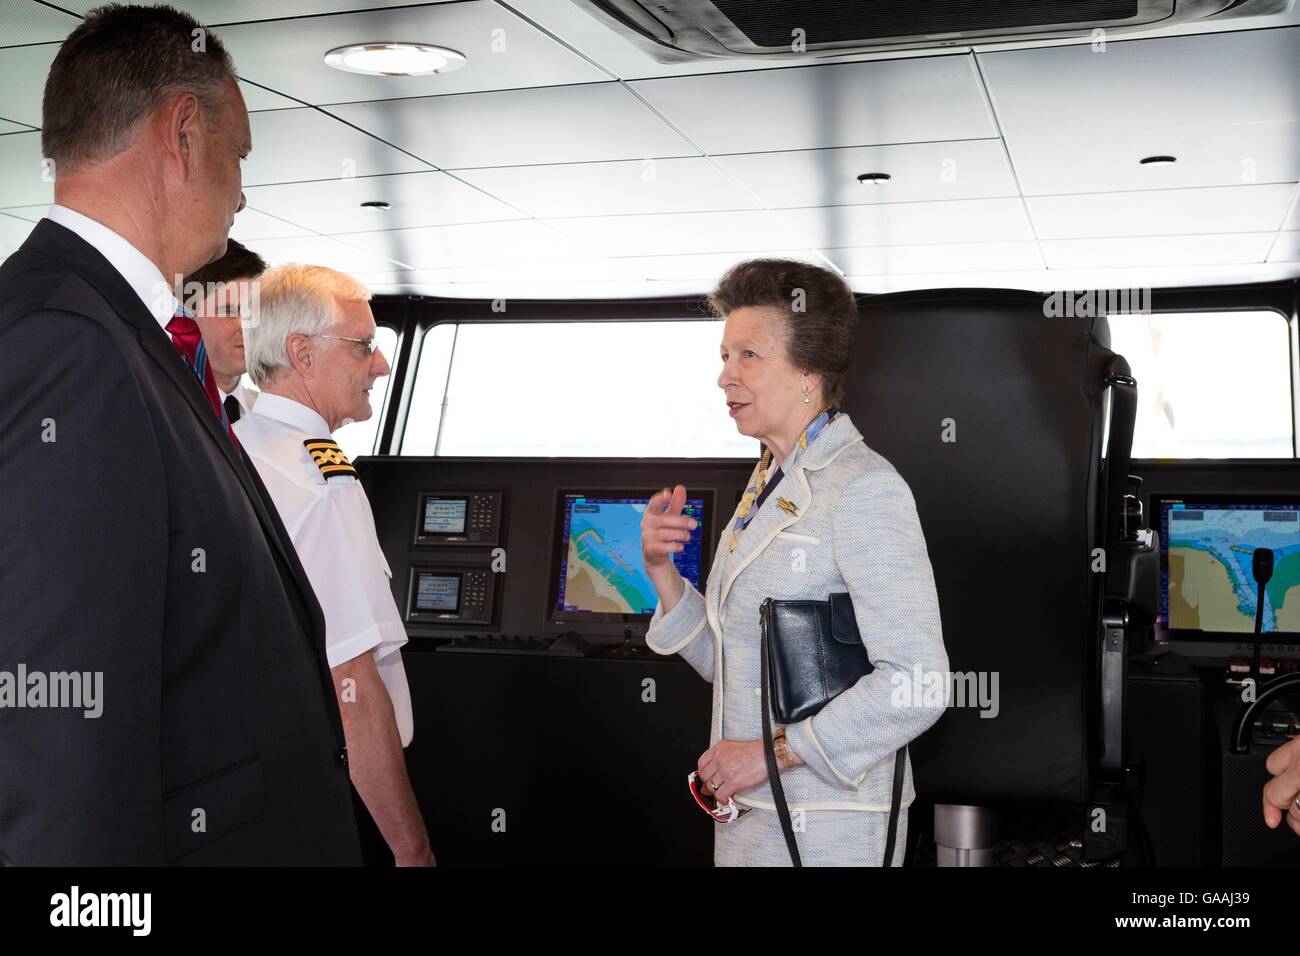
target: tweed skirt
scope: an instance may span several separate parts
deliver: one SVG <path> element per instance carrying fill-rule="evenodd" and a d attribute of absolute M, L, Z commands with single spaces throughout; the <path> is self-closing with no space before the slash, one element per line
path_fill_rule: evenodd
<path fill-rule="evenodd" d="M 810 810 L 805 813 L 801 833 L 797 813 L 794 820 L 796 838 L 803 866 L 882 866 L 889 816 L 888 812 L 841 810 Z M 777 812 L 754 808 L 734 822 L 715 826 L 715 866 L 748 866 L 789 867 L 791 863 Z M 892 866 L 902 866 L 907 832 L 908 810 L 902 809 L 899 816 Z"/>

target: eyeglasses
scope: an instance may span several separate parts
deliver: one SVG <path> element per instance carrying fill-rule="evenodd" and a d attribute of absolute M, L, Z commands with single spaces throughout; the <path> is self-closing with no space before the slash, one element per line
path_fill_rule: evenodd
<path fill-rule="evenodd" d="M 332 339 L 354 342 L 364 345 L 368 355 L 373 355 L 378 347 L 377 341 L 374 337 L 364 338 L 342 336 L 325 334 L 317 334 L 312 337 Z"/>
<path fill-rule="evenodd" d="M 688 776 L 688 785 L 693 796 L 699 806 L 708 813 L 715 822 L 722 823 L 731 823 L 749 811 L 749 808 L 738 808 L 733 799 L 729 800 L 726 805 L 719 805 L 715 796 L 706 783 L 700 779 L 698 772 L 692 771 Z"/>

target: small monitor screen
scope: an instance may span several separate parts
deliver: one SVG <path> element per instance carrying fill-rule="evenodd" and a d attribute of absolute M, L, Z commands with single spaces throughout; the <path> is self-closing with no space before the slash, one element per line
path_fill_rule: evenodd
<path fill-rule="evenodd" d="M 650 495 L 588 494 L 564 493 L 561 502 L 557 596 L 552 617 L 572 619 L 573 615 L 650 616 L 658 603 L 658 595 L 644 567 L 641 554 L 641 520 Z M 700 584 L 705 503 L 704 497 L 688 497 L 683 513 L 699 522 L 684 550 L 673 557 L 679 573 L 698 589 Z"/>
<path fill-rule="evenodd" d="M 1254 633 L 1259 591 L 1253 572 L 1254 553 L 1259 547 L 1273 550 L 1273 575 L 1265 588 L 1262 633 L 1300 633 L 1300 500 L 1208 498 L 1159 498 L 1161 545 L 1161 624 L 1170 630 L 1212 633 Z"/>
<path fill-rule="evenodd" d="M 464 534 L 466 529 L 467 501 L 463 498 L 448 498 L 426 497 L 424 501 L 422 533 L 427 534 Z"/>
<path fill-rule="evenodd" d="M 458 610 L 460 591 L 460 576 L 456 574 L 437 574 L 429 572 L 419 572 L 417 576 L 416 594 L 414 608 L 418 611 L 443 612 L 454 612 Z"/>

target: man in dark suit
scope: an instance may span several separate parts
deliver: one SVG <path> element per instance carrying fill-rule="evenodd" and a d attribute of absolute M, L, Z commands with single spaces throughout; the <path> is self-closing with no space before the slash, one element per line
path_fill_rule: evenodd
<path fill-rule="evenodd" d="M 51 67 L 44 96 L 43 151 L 55 168 L 55 204 L 19 250 L 0 267 L 0 853 L 16 864 L 352 864 L 360 862 L 342 729 L 324 649 L 324 624 L 316 598 L 256 472 L 230 437 L 196 368 L 192 323 L 171 292 L 184 276 L 223 254 L 234 215 L 243 205 L 239 162 L 251 147 L 248 119 L 229 56 L 217 38 L 169 7 L 103 7 L 70 34 Z"/>

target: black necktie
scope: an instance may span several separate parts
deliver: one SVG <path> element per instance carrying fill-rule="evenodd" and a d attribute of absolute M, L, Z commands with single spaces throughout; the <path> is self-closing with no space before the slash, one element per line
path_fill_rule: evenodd
<path fill-rule="evenodd" d="M 224 407 L 228 420 L 232 425 L 241 419 L 241 408 L 235 396 L 232 394 L 226 396 L 224 403 Z"/>

